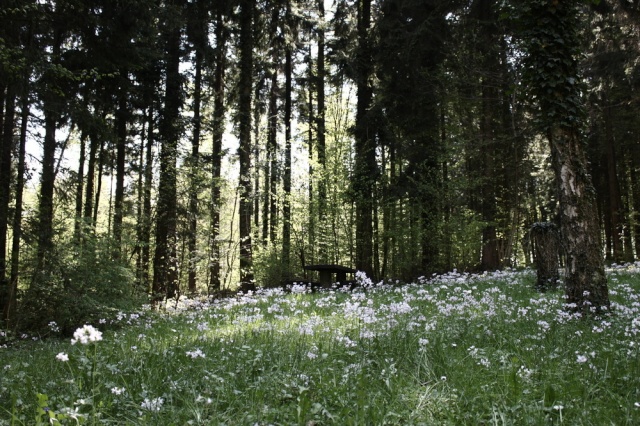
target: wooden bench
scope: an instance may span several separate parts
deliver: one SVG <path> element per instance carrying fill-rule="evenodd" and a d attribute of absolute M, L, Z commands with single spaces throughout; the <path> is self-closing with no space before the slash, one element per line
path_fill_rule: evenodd
<path fill-rule="evenodd" d="M 354 274 L 356 270 L 341 265 L 329 264 L 320 264 L 316 265 L 308 265 L 304 267 L 306 270 L 317 271 L 319 272 L 319 277 L 320 285 L 324 288 L 330 288 L 332 284 L 336 282 L 343 283 L 347 283 L 346 275 L 349 273 Z M 332 275 L 336 274 L 336 279 L 332 281 Z"/>

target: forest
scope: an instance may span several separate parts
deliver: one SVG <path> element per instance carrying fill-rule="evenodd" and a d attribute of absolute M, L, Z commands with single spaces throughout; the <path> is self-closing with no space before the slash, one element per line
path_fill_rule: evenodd
<path fill-rule="evenodd" d="M 533 261 L 532 230 L 535 224 L 559 229 L 568 303 L 599 308 L 608 304 L 604 263 L 629 263 L 640 256 L 640 2 L 625 0 L 499 0 L 4 0 L 0 9 L 0 298 L 3 323 L 25 329 L 43 329 L 51 318 L 70 329 L 109 310 L 191 294 L 219 295 L 227 291 L 281 286 L 285 282 L 317 279 L 303 268 L 311 264 L 340 264 L 362 271 L 373 280 L 408 282 L 453 270 L 477 272 L 529 266 Z"/>

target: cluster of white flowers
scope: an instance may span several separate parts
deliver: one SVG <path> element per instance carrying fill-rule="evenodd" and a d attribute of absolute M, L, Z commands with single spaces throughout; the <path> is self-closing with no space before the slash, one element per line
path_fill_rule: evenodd
<path fill-rule="evenodd" d="M 192 358 L 192 359 L 201 358 L 205 358 L 206 356 L 202 351 L 201 349 L 197 348 L 196 350 L 192 351 L 186 351 L 186 355 Z"/>
<path fill-rule="evenodd" d="M 144 401 L 140 404 L 141 408 L 150 411 L 154 412 L 158 412 L 161 410 L 162 406 L 164 403 L 164 398 L 160 397 L 151 399 L 145 397 Z"/>
<path fill-rule="evenodd" d="M 126 389 L 121 387 L 115 387 L 111 388 L 111 393 L 115 395 L 121 395 L 125 393 Z"/>
<path fill-rule="evenodd" d="M 65 362 L 69 361 L 69 356 L 65 353 L 63 352 L 56 354 L 56 358 L 58 361 Z"/>
<path fill-rule="evenodd" d="M 90 325 L 84 325 L 83 327 L 79 328 L 74 332 L 73 339 L 71 340 L 71 344 L 74 345 L 79 342 L 79 343 L 84 345 L 102 340 L 102 332 Z"/>
<path fill-rule="evenodd" d="M 58 333 L 60 332 L 60 328 L 56 322 L 54 321 L 50 321 L 48 324 L 49 329 L 54 333 Z"/>

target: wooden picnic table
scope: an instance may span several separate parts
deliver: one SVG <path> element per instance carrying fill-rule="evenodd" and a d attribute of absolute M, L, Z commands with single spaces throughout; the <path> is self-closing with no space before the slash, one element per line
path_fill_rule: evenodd
<path fill-rule="evenodd" d="M 308 265 L 304 267 L 306 270 L 317 271 L 319 272 L 319 279 L 320 283 L 323 288 L 327 288 L 331 287 L 331 284 L 335 282 L 346 282 L 346 273 L 355 273 L 356 270 L 345 266 L 332 264 L 318 264 L 316 265 Z M 332 281 L 332 275 L 336 273 L 336 277 L 335 281 Z"/>

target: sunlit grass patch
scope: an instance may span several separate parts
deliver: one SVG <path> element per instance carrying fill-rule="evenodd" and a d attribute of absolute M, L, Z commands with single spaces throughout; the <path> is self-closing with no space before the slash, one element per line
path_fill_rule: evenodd
<path fill-rule="evenodd" d="M 640 358 L 637 340 L 640 333 L 640 276 L 637 265 L 624 265 L 609 270 L 613 314 L 599 320 L 580 319 L 564 310 L 562 292 L 535 293 L 531 271 L 510 271 L 479 275 L 452 273 L 405 286 L 381 284 L 350 292 L 300 293 L 286 294 L 273 289 L 210 303 L 185 299 L 161 312 L 122 313 L 110 320 L 126 326 L 115 330 L 104 330 L 99 340 L 91 329 L 85 329 L 74 346 L 67 339 L 23 343 L 0 350 L 0 424 L 34 424 L 54 419 L 67 424 L 287 424 L 629 424 L 640 424 Z"/>

